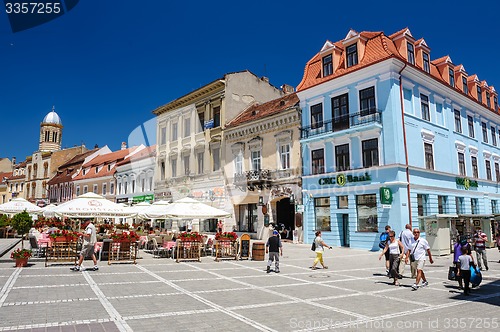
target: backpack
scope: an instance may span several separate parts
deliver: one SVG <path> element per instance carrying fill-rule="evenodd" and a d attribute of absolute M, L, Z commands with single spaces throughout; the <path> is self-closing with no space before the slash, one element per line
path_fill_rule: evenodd
<path fill-rule="evenodd" d="M 311 248 L 312 251 L 315 251 L 316 249 L 316 243 L 315 242 L 316 238 L 314 238 Z"/>
<path fill-rule="evenodd" d="M 389 238 L 388 233 L 389 232 L 382 232 L 380 236 L 379 248 L 384 249 Z"/>

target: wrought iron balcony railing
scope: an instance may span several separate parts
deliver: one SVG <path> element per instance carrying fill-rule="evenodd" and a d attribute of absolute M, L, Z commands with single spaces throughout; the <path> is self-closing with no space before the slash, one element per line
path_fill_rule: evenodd
<path fill-rule="evenodd" d="M 368 109 L 357 113 L 336 117 L 327 121 L 323 121 L 313 125 L 301 127 L 301 139 L 305 139 L 311 137 L 331 132 L 336 132 L 348 129 L 353 127 L 370 124 L 371 123 L 382 123 L 382 112 L 375 109 Z"/>

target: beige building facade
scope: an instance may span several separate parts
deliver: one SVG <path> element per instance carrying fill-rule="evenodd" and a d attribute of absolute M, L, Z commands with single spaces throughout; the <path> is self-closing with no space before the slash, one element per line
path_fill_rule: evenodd
<path fill-rule="evenodd" d="M 157 117 L 157 160 L 155 170 L 155 200 L 177 200 L 184 197 L 191 197 L 210 205 L 234 214 L 233 207 L 225 187 L 226 179 L 224 171 L 225 166 L 224 124 L 233 119 L 242 111 L 257 102 L 263 102 L 274 99 L 282 95 L 281 91 L 270 84 L 266 78 L 260 78 L 248 71 L 244 71 L 229 74 L 152 111 Z M 199 223 L 195 219 L 192 229 L 202 231 L 215 231 L 217 220 L 206 220 Z M 235 223 L 234 218 L 226 219 L 225 228 L 230 230 Z M 172 229 L 184 229 L 186 222 L 173 223 Z"/>
<path fill-rule="evenodd" d="M 254 238 L 263 239 L 269 236 L 270 224 L 282 231 L 281 236 L 290 240 L 299 240 L 303 234 L 300 222 L 296 222 L 297 217 L 295 207 L 301 196 L 301 177 L 300 126 L 299 98 L 293 93 L 266 103 L 252 106 L 228 123 L 224 132 L 225 146 L 225 167 L 224 172 L 227 176 L 226 191 L 230 199 L 235 218 L 235 227 L 237 231 L 250 233 Z"/>

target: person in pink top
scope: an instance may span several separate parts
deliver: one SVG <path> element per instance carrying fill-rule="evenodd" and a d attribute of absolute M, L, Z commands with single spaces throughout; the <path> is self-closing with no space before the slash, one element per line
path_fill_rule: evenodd
<path fill-rule="evenodd" d="M 479 270 L 483 270 L 482 267 L 482 262 L 487 272 L 488 270 L 488 265 L 486 251 L 486 243 L 488 240 L 487 235 L 479 228 L 474 236 L 475 244 L 475 248 L 477 261 L 477 265 L 479 269 Z"/>

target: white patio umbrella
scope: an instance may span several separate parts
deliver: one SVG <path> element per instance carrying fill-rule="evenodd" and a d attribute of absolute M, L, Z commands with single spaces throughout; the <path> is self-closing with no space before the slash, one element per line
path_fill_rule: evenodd
<path fill-rule="evenodd" d="M 130 212 L 126 208 L 108 200 L 102 196 L 92 193 L 86 193 L 70 201 L 63 203 L 53 210 L 57 216 L 76 218 L 88 218 L 99 217 L 104 218 L 127 217 L 132 217 L 136 214 Z"/>
<path fill-rule="evenodd" d="M 148 207 L 144 208 L 141 212 L 138 213 L 138 217 L 144 219 L 163 219 L 167 218 L 167 217 L 164 212 L 166 208 L 166 207 L 171 204 L 167 201 L 165 200 L 162 200 L 155 202 Z M 142 203 L 138 204 L 137 205 L 137 206 L 141 204 Z"/>
<path fill-rule="evenodd" d="M 0 205 L 0 213 L 11 215 L 17 214 L 22 212 L 26 210 L 30 214 L 38 214 L 42 212 L 42 208 L 39 207 L 23 198 L 15 198 L 8 202 Z"/>
<path fill-rule="evenodd" d="M 42 208 L 42 213 L 44 217 L 54 217 L 55 215 L 54 209 L 58 206 L 54 204 L 50 204 Z"/>
<path fill-rule="evenodd" d="M 198 201 L 188 197 L 186 197 L 166 206 L 164 213 L 166 217 L 184 219 L 203 219 L 220 218 L 229 217 L 232 215 L 226 211 L 219 209 Z"/>

